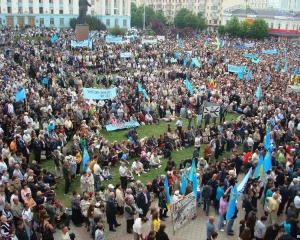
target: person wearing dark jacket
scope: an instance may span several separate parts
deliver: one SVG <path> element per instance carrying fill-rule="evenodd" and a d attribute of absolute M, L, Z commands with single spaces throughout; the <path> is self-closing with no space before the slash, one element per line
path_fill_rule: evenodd
<path fill-rule="evenodd" d="M 223 162 L 221 165 L 221 170 L 218 176 L 218 180 L 221 182 L 225 182 L 224 181 L 226 177 L 227 173 L 225 166 L 225 165 Z"/>
<path fill-rule="evenodd" d="M 251 232 L 251 236 L 253 240 L 254 237 L 254 232 L 255 226 L 257 219 L 256 212 L 257 214 L 257 209 L 255 208 L 253 208 L 251 212 L 248 214 L 247 219 L 247 226 L 250 230 Z"/>
<path fill-rule="evenodd" d="M 146 217 L 147 213 L 149 209 L 150 204 L 151 206 L 151 201 L 150 194 L 147 190 L 147 188 L 145 185 L 142 190 L 142 192 L 140 192 L 137 198 L 137 207 L 143 210 L 143 213 L 138 215 L 140 218 L 145 217 Z"/>
<path fill-rule="evenodd" d="M 26 231 L 24 227 L 24 225 L 22 221 L 18 221 L 17 224 L 16 231 L 16 235 L 18 239 L 26 240 L 30 240 L 29 239 L 27 235 Z"/>
<path fill-rule="evenodd" d="M 167 203 L 166 190 L 164 187 L 160 187 L 160 191 L 159 198 L 158 207 L 160 208 L 159 212 L 159 216 L 161 220 L 161 221 L 165 221 L 164 218 L 168 217 L 166 216 L 168 211 L 167 207 Z M 169 190 L 168 188 L 167 191 Z"/>
<path fill-rule="evenodd" d="M 280 228 L 278 224 L 276 223 L 272 225 L 267 227 L 266 230 L 265 237 L 264 235 L 264 240 L 275 240 L 278 234 Z"/>
<path fill-rule="evenodd" d="M 116 231 L 113 227 L 113 226 L 117 227 L 121 225 L 121 224 L 118 223 L 116 219 L 117 210 L 117 206 L 118 206 L 117 202 L 115 199 L 115 193 L 113 192 L 111 192 L 107 201 L 106 208 L 106 212 L 107 222 L 109 225 L 109 231 L 116 232 Z"/>
<path fill-rule="evenodd" d="M 247 197 L 246 195 L 243 201 L 243 207 L 245 210 L 245 215 L 244 219 L 247 220 L 248 214 L 252 211 L 253 207 L 251 201 L 252 203 L 253 192 L 252 190 L 249 190 L 248 193 Z"/>
<path fill-rule="evenodd" d="M 241 158 L 237 155 L 231 160 L 232 165 L 234 162 L 236 171 L 237 177 L 240 172 L 240 167 L 243 166 L 243 162 Z"/>
<path fill-rule="evenodd" d="M 202 193 L 203 201 L 203 211 L 205 211 L 207 217 L 209 215 L 209 211 L 211 199 L 213 190 L 209 182 L 203 187 Z"/>
<path fill-rule="evenodd" d="M 287 181 L 286 180 L 282 187 L 281 185 L 279 188 L 280 194 L 282 197 L 281 202 L 280 202 L 277 214 L 277 216 L 280 216 L 283 212 L 285 206 L 288 201 L 288 192 L 289 182 Z"/>
<path fill-rule="evenodd" d="M 156 234 L 156 240 L 169 240 L 169 238 L 167 234 L 166 232 L 165 234 L 165 230 L 166 226 L 167 225 L 161 224 L 157 233 Z"/>
<path fill-rule="evenodd" d="M 41 155 L 42 147 L 41 142 L 36 138 L 38 137 L 34 137 L 33 139 L 32 146 L 36 162 L 39 164 L 41 163 Z"/>

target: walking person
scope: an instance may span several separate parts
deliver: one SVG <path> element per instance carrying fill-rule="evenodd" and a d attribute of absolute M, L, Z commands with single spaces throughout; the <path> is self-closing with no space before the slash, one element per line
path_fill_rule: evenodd
<path fill-rule="evenodd" d="M 213 216 L 210 216 L 208 221 L 206 223 L 206 229 L 207 239 L 205 240 L 211 240 L 212 235 L 215 231 L 216 230 L 215 227 L 214 223 L 215 219 Z"/>
<path fill-rule="evenodd" d="M 68 160 L 64 160 L 63 171 L 63 177 L 65 181 L 65 189 L 64 193 L 67 194 L 69 194 L 69 190 L 71 182 L 70 166 Z"/>
<path fill-rule="evenodd" d="M 203 211 L 205 211 L 207 217 L 209 214 L 210 205 L 211 201 L 212 193 L 213 190 L 210 184 L 210 182 L 207 182 L 203 188 L 202 192 L 203 200 Z"/>
<path fill-rule="evenodd" d="M 165 189 L 162 185 L 160 188 L 159 201 L 158 205 L 160 209 L 159 212 L 159 214 L 160 220 L 165 221 L 165 219 L 163 219 L 168 217 L 167 214 L 168 211 L 167 206 L 167 199 Z"/>
<path fill-rule="evenodd" d="M 148 218 L 147 217 L 143 217 L 141 218 L 137 218 L 134 223 L 133 228 L 133 234 L 134 240 L 145 240 L 145 238 L 142 233 L 143 231 L 144 224 L 148 221 Z"/>
<path fill-rule="evenodd" d="M 151 200 L 149 192 L 148 193 L 147 188 L 145 185 L 142 189 L 142 192 L 139 193 L 137 199 L 137 207 L 143 210 L 143 213 L 139 213 L 139 217 L 144 217 L 146 216 L 149 209 L 149 207 L 151 204 Z"/>
<path fill-rule="evenodd" d="M 226 231 L 227 235 L 232 236 L 234 236 L 234 233 L 232 229 L 234 222 L 234 221 L 237 217 L 237 214 L 239 210 L 239 207 L 237 205 L 237 201 L 236 203 L 235 210 L 234 214 L 231 219 L 227 219 L 227 227 Z"/>
<path fill-rule="evenodd" d="M 117 227 L 121 225 L 121 224 L 118 223 L 116 219 L 117 209 L 118 205 L 116 200 L 115 198 L 115 194 L 114 192 L 110 192 L 109 197 L 107 201 L 106 208 L 106 212 L 107 222 L 109 225 L 109 231 L 116 232 L 116 231 L 113 227 L 113 226 Z"/>
<path fill-rule="evenodd" d="M 265 236 L 266 230 L 266 226 L 265 224 L 267 220 L 267 217 L 266 216 L 262 216 L 261 219 L 256 222 L 254 235 L 256 239 L 257 240 L 263 240 Z"/>

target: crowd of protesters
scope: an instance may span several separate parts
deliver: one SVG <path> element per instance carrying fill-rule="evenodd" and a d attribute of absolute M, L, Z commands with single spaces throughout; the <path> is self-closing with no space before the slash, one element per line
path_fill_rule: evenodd
<path fill-rule="evenodd" d="M 176 41 L 173 35 L 152 44 L 142 44 L 141 39 L 126 41 L 120 44 L 105 43 L 105 33 L 92 32 L 93 48 L 72 48 L 69 41 L 75 38 L 72 30 L 42 29 L 3 29 L 1 33 L 2 51 L 0 58 L 0 89 L 1 111 L 0 115 L 1 179 L 0 192 L 1 234 L 15 239 L 29 239 L 33 237 L 52 240 L 55 227 L 62 228 L 62 239 L 73 239 L 75 235 L 68 233 L 70 219 L 78 227 L 84 223 L 92 238 L 102 237 L 105 223 L 113 233 L 119 225 L 117 217 L 125 216 L 127 233 L 133 233 L 135 239 L 144 238 L 142 229 L 149 216 L 151 229 L 147 239 L 168 239 L 163 222 L 167 217 L 166 191 L 170 192 L 173 203 L 193 191 L 190 182 L 184 192 L 180 192 L 181 178 L 185 165 L 190 169 L 191 159 L 197 159 L 197 176 L 199 180 L 197 201 L 203 208 L 205 216 L 209 216 L 211 203 L 219 217 L 218 227 L 214 228 L 214 217 L 210 216 L 207 225 L 207 239 L 218 239 L 216 231 L 223 232 L 228 195 L 239 174 L 257 166 L 261 154 L 265 155 L 264 142 L 267 127 L 271 129 L 272 168 L 259 179 L 250 180 L 246 187 L 242 202 L 246 217 L 241 222 L 240 233 L 233 233 L 232 227 L 237 214 L 231 219 L 226 219 L 226 234 L 238 236 L 243 240 L 254 239 L 275 239 L 279 233 L 282 239 L 297 238 L 298 231 L 299 195 L 298 191 L 300 119 L 298 106 L 299 94 L 286 92 L 287 84 L 297 85 L 298 77 L 290 78 L 298 66 L 298 55 L 296 45 L 272 40 L 261 41 L 224 37 L 225 45 L 217 50 L 214 42 L 215 34 L 203 34 L 199 39 L 191 36 Z M 158 124 L 162 121 L 170 122 L 168 129 L 163 130 L 160 136 L 151 135 L 140 138 L 134 128 L 130 129 L 122 142 L 108 142 L 101 133 L 111 123 L 121 124 L 130 121 L 138 121 L 142 127 L 146 124 Z M 117 90 L 117 98 L 96 101 L 83 99 L 82 87 L 109 88 L 114 86 Z M 73 188 L 72 180 L 80 176 L 80 193 L 73 191 L 71 198 L 71 214 L 60 202 L 55 193 L 58 181 L 63 177 L 65 195 L 69 196 Z M 220 105 L 219 117 L 215 117 L 209 113 L 203 116 L 202 124 L 192 125 L 192 119 L 203 112 L 204 100 Z M 253 73 L 250 81 L 239 80 L 236 74 L 228 72 L 228 64 L 251 67 Z M 163 167 L 166 173 L 150 183 L 142 183 L 139 179 L 140 175 Z M 191 148 L 191 157 L 179 163 L 172 158 L 172 151 L 180 151 L 184 148 Z M 256 64 L 244 57 L 244 51 L 260 55 L 260 62 Z M 42 168 L 40 163 L 51 160 L 55 163 L 54 174 Z M 16 102 L 15 93 L 26 88 L 26 99 Z M 104 183 L 114 177 L 120 178 L 120 184 L 104 187 Z M 91 160 L 87 166 L 82 166 L 84 148 L 86 148 Z M 244 49 L 235 48 L 235 44 L 254 42 L 254 47 Z M 262 202 L 266 213 L 257 220 L 257 207 Z M 262 54 L 262 49 L 278 49 L 279 55 Z M 194 93 L 187 90 L 185 86 L 186 77 L 190 80 Z M 238 119 L 228 119 L 227 114 L 234 112 L 240 113 Z M 121 52 L 132 52 L 133 58 L 120 58 Z M 287 214 L 287 220 L 281 224 L 276 218 L 282 214 Z M 109 170 L 115 167 L 119 167 L 119 176 L 113 176 Z M 200 67 L 189 66 L 195 56 L 200 63 Z M 146 90 L 149 100 L 138 90 L 138 83 Z M 159 199 L 157 208 L 150 208 L 154 196 Z M 261 98 L 255 97 L 255 91 L 261 82 Z M 286 47 L 288 68 L 284 70 L 284 51 Z M 164 189 L 164 178 L 168 179 L 170 189 Z M 36 37 L 41 36 L 40 40 L 25 40 L 27 36 Z M 188 118 L 188 126 L 183 125 L 182 118 Z M 55 33 L 59 39 L 54 42 L 50 40 Z M 225 152 L 231 153 L 229 158 L 222 157 Z M 162 161 L 163 157 L 169 159 L 166 164 Z M 275 70 L 279 60 L 279 69 Z M 171 62 L 176 57 L 178 62 Z"/>

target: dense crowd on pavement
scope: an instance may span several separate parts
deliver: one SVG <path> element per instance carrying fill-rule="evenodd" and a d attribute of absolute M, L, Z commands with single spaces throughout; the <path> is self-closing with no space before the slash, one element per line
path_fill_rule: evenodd
<path fill-rule="evenodd" d="M 177 41 L 173 35 L 158 43 L 141 44 L 142 35 L 135 41 L 112 44 L 105 43 L 106 33 L 92 32 L 93 48 L 72 48 L 69 41 L 75 38 L 73 30 L 3 28 L 1 32 L 0 77 L 0 155 L 0 172 L 1 176 L 0 193 L 1 237 L 5 239 L 54 239 L 55 228 L 61 229 L 61 239 L 74 239 L 69 226 L 71 221 L 78 227 L 84 224 L 92 239 L 103 239 L 105 225 L 113 233 L 119 225 L 117 217 L 125 217 L 127 234 L 133 234 L 134 239 L 148 239 L 167 240 L 165 221 L 168 216 L 166 191 L 170 192 L 172 204 L 192 192 L 192 182 L 188 183 L 185 191 L 181 191 L 181 179 L 185 167 L 190 171 L 192 159 L 196 159 L 198 183 L 197 204 L 203 208 L 203 214 L 208 216 L 207 229 L 207 240 L 213 240 L 225 234 L 238 237 L 243 240 L 256 239 L 273 240 L 296 239 L 299 231 L 298 220 L 300 205 L 299 177 L 300 173 L 299 142 L 300 133 L 299 94 L 286 92 L 287 83 L 298 85 L 298 76 L 290 77 L 298 66 L 298 51 L 295 44 L 278 42 L 272 39 L 264 41 L 244 40 L 226 36 L 221 39 L 227 43 L 217 51 L 214 42 L 215 34 L 202 34 L 200 39 L 190 36 Z M 258 179 L 250 179 L 245 188 L 241 210 L 237 205 L 234 217 L 225 220 L 228 198 L 239 174 L 257 166 L 261 154 L 265 155 L 264 142 L 267 127 L 271 130 L 272 167 Z M 160 136 L 151 135 L 141 138 L 133 127 L 121 142 L 109 142 L 101 135 L 107 124 L 118 124 L 137 120 L 142 128 L 148 124 L 158 124 L 162 121 L 170 122 L 168 129 L 163 130 Z M 116 99 L 90 100 L 83 99 L 82 87 L 107 88 L 117 87 Z M 239 80 L 236 74 L 228 73 L 228 64 L 248 66 L 253 70 L 251 81 Z M 215 117 L 208 112 L 198 126 L 193 125 L 192 120 L 202 113 L 204 100 L 220 106 L 219 117 Z M 64 193 L 71 198 L 71 209 L 67 209 L 57 197 L 55 191 L 58 181 L 65 181 Z M 149 183 L 144 183 L 139 180 L 140 175 L 163 167 L 166 173 Z M 185 148 L 191 149 L 191 157 L 177 164 L 172 157 L 172 151 L 181 151 Z M 240 233 L 233 233 L 232 228 L 238 211 L 245 211 L 245 218 L 240 220 Z M 260 53 L 260 62 L 256 64 L 243 56 L 245 51 L 252 54 Z M 53 161 L 55 168 L 53 173 L 41 167 L 43 161 Z M 16 102 L 15 93 L 26 88 L 26 99 Z M 274 55 L 261 54 L 262 49 L 276 49 L 281 53 Z M 254 42 L 253 48 L 235 48 L 235 44 Z M 88 151 L 90 161 L 83 166 L 83 149 Z M 218 225 L 214 224 L 215 218 L 209 214 L 211 204 L 218 217 Z M 72 181 L 80 177 L 80 192 L 70 191 L 77 188 Z M 106 186 L 111 178 L 120 178 L 120 184 Z M 193 88 L 193 94 L 186 89 L 184 81 L 188 78 Z M 151 232 L 144 237 L 143 227 L 150 222 Z M 288 70 L 284 71 L 284 47 L 287 51 Z M 133 58 L 120 58 L 121 52 L 132 52 Z M 194 56 L 201 63 L 199 68 L 190 64 Z M 254 95 L 260 82 L 262 95 L 259 99 Z M 149 100 L 137 88 L 138 83 L 146 90 Z M 276 217 L 286 213 L 286 222 L 278 222 Z M 228 119 L 228 113 L 239 113 L 238 119 Z M 257 213 L 258 204 L 264 204 L 264 214 Z M 110 171 L 117 166 L 120 175 L 114 177 Z M 158 208 L 150 208 L 152 200 L 157 197 Z M 34 37 L 41 36 L 40 40 L 27 40 L 26 36 Z M 58 40 L 50 42 L 54 34 L 58 35 Z M 183 125 L 182 118 L 187 118 L 188 126 Z M 166 178 L 170 189 L 165 189 L 164 183 Z M 222 157 L 225 152 L 230 153 L 228 158 Z M 280 67 L 275 71 L 277 60 Z M 161 158 L 168 158 L 165 164 Z M 270 81 L 265 80 L 271 75 Z"/>

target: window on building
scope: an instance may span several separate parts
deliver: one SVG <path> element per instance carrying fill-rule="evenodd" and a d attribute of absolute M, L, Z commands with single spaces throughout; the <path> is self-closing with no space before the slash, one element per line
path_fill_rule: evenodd
<path fill-rule="evenodd" d="M 278 23 L 278 29 L 282 28 L 281 27 L 280 23 L 279 25 Z"/>
<path fill-rule="evenodd" d="M 63 9 L 60 9 L 59 12 L 59 14 L 63 14 L 64 10 L 63 12 Z"/>
<path fill-rule="evenodd" d="M 22 0 L 18 0 L 19 3 L 22 3 Z"/>
<path fill-rule="evenodd" d="M 293 25 L 293 30 L 295 30 L 295 25 Z"/>
<path fill-rule="evenodd" d="M 118 10 L 116 9 L 114 9 L 114 15 L 117 15 L 118 14 Z"/>
<path fill-rule="evenodd" d="M 115 19 L 115 26 L 119 26 L 119 22 L 118 19 Z"/>
<path fill-rule="evenodd" d="M 39 11 L 40 14 L 43 13 L 43 7 L 41 7 L 40 6 Z"/>
<path fill-rule="evenodd" d="M 289 26 L 290 25 L 286 24 L 286 30 L 288 30 Z"/>
<path fill-rule="evenodd" d="M 271 23 L 271 28 L 273 28 L 273 23 Z"/>
<path fill-rule="evenodd" d="M 218 24 L 218 21 L 216 20 L 214 20 L 214 24 Z"/>
<path fill-rule="evenodd" d="M 23 13 L 23 8 L 21 7 L 18 8 L 18 13 Z"/>
<path fill-rule="evenodd" d="M 33 7 L 29 7 L 29 13 L 32 14 L 33 12 Z"/>
<path fill-rule="evenodd" d="M 7 0 L 7 2 L 11 2 L 11 0 Z"/>
<path fill-rule="evenodd" d="M 110 19 L 106 19 L 106 26 L 110 26 Z"/>
<path fill-rule="evenodd" d="M 39 0 L 39 3 L 43 3 L 43 0 Z"/>
<path fill-rule="evenodd" d="M 0 25 L 2 25 L 2 19 L 0 17 Z"/>
<path fill-rule="evenodd" d="M 11 7 L 8 7 L 7 9 L 7 13 L 12 13 L 12 11 Z"/>
<path fill-rule="evenodd" d="M 69 14 L 73 14 L 73 9 L 69 9 Z"/>
<path fill-rule="evenodd" d="M 95 0 L 91 0 L 91 5 L 95 5 Z"/>
<path fill-rule="evenodd" d="M 50 18 L 50 25 L 54 25 L 54 18 Z"/>
<path fill-rule="evenodd" d="M 44 18 L 40 18 L 40 25 L 44 25 Z"/>
<path fill-rule="evenodd" d="M 212 5 L 211 10 L 218 10 L 218 6 L 213 6 Z"/>
<path fill-rule="evenodd" d="M 63 0 L 59 0 L 59 3 L 62 4 L 63 4 Z"/>
<path fill-rule="evenodd" d="M 127 20 L 125 18 L 123 21 L 123 26 L 126 27 L 127 27 Z"/>
<path fill-rule="evenodd" d="M 95 10 L 93 9 L 91 9 L 91 15 L 95 15 Z"/>
<path fill-rule="evenodd" d="M 59 19 L 60 25 L 64 25 L 64 18 L 61 18 Z"/>
<path fill-rule="evenodd" d="M 49 0 L 49 3 L 53 3 L 53 0 Z"/>
<path fill-rule="evenodd" d="M 30 3 L 33 3 L 33 0 L 29 0 Z"/>
<path fill-rule="evenodd" d="M 50 11 L 51 14 L 54 14 L 54 9 L 51 8 Z"/>
<path fill-rule="evenodd" d="M 69 0 L 69 4 L 73 4 L 73 0 Z"/>

